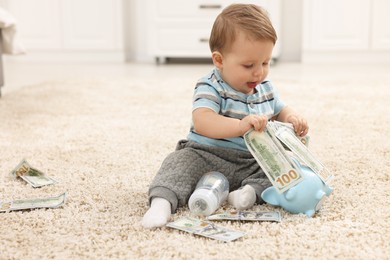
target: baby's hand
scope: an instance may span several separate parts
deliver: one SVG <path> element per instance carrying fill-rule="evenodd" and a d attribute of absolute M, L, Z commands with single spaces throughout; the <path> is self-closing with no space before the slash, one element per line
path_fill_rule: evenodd
<path fill-rule="evenodd" d="M 239 127 L 241 131 L 242 135 L 246 133 L 249 129 L 254 128 L 254 130 L 259 131 L 263 131 L 268 121 L 268 119 L 266 116 L 262 115 L 254 115 L 252 114 L 245 117 L 241 120 L 240 119 Z"/>
<path fill-rule="evenodd" d="M 291 115 L 287 118 L 287 122 L 293 124 L 294 130 L 297 136 L 303 137 L 304 136 L 308 133 L 309 128 L 306 120 L 298 115 L 294 114 L 295 115 Z"/>

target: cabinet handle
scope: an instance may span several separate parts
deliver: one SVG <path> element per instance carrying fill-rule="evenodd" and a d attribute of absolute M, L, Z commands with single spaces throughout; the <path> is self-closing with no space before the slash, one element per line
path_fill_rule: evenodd
<path fill-rule="evenodd" d="M 209 38 L 201 38 L 200 37 L 199 42 L 204 43 L 208 43 L 209 42 Z"/>
<path fill-rule="evenodd" d="M 199 8 L 202 9 L 221 9 L 222 7 L 222 5 L 216 4 L 203 4 L 199 5 Z"/>

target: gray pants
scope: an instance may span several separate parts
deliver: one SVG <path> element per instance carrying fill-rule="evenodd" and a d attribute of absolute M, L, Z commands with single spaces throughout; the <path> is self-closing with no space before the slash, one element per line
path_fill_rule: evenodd
<path fill-rule="evenodd" d="M 186 205 L 200 178 L 206 173 L 212 171 L 217 171 L 222 173 L 227 177 L 230 186 L 228 191 L 233 191 L 245 185 L 250 185 L 255 189 L 257 196 L 257 203 L 262 203 L 261 195 L 262 191 L 272 185 L 250 152 L 233 149 L 224 148 L 199 144 L 193 141 L 181 140 L 178 143 L 175 151 L 167 156 L 149 188 L 149 203 L 155 197 L 159 197 L 167 199 L 171 204 L 172 213 L 175 213 L 177 208 Z"/>

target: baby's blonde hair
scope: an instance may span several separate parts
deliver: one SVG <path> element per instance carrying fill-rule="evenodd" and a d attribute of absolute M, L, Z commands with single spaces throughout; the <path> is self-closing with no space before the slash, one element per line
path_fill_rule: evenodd
<path fill-rule="evenodd" d="M 243 31 L 248 37 L 254 40 L 267 40 L 271 41 L 275 44 L 277 39 L 277 35 L 266 10 L 259 6 L 251 4 L 232 4 L 227 7 L 217 16 L 212 29 L 209 42 L 211 52 L 217 51 L 222 52 L 228 50 L 234 41 L 239 30 Z"/>

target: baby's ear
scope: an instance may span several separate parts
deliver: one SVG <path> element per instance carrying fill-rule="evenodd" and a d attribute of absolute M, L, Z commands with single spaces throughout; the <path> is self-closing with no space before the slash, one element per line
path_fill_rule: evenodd
<path fill-rule="evenodd" d="M 222 67 L 223 61 L 223 57 L 221 53 L 217 51 L 214 51 L 212 54 L 212 59 L 215 66 L 219 69 L 223 68 Z"/>

